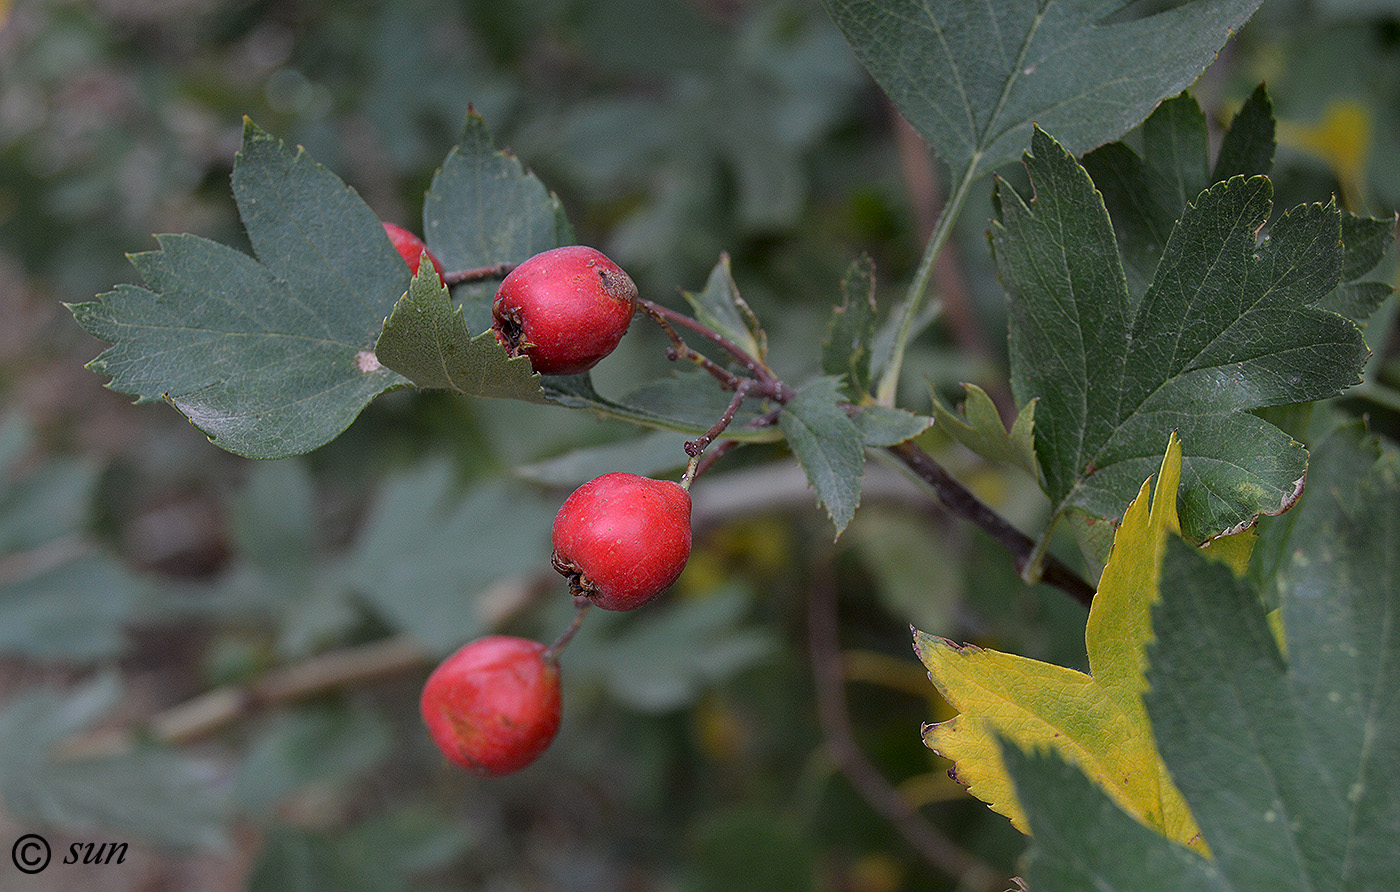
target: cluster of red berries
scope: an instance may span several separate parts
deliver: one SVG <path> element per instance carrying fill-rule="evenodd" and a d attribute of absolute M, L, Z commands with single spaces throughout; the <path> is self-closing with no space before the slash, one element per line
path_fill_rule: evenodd
<path fill-rule="evenodd" d="M 452 762 L 478 775 L 499 776 L 525 768 L 546 749 L 558 730 L 562 713 L 558 652 L 564 640 L 552 647 L 517 637 L 494 635 L 471 642 L 446 659 L 428 678 L 419 705 L 433 741 Z M 553 523 L 553 567 L 565 577 L 580 609 L 590 604 L 622 612 L 643 606 L 675 582 L 687 562 L 691 547 L 691 500 L 687 488 L 673 482 L 614 471 L 579 486 L 563 503 Z M 590 369 L 615 348 L 627 330 L 637 303 L 637 287 L 625 272 L 597 250 L 579 245 L 548 250 L 521 263 L 502 279 L 492 306 L 496 339 L 512 354 L 528 356 L 534 370 L 543 374 L 576 374 Z M 442 276 L 442 267 L 414 234 L 386 222 L 386 234 L 415 274 L 424 255 Z"/>

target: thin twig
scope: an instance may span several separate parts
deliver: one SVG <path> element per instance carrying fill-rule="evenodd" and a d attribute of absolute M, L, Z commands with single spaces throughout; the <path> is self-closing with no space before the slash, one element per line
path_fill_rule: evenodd
<path fill-rule="evenodd" d="M 575 596 L 576 613 L 570 625 L 559 637 L 556 641 L 543 651 L 542 658 L 545 662 L 557 662 L 558 655 L 566 648 L 581 626 L 589 608 L 593 603 L 586 598 Z"/>
<path fill-rule="evenodd" d="M 706 371 L 719 382 L 722 388 L 728 390 L 737 390 L 742 377 L 734 374 L 688 346 L 667 319 L 658 305 L 646 300 L 638 300 L 638 306 L 644 313 L 661 327 L 673 344 L 667 351 L 667 357 L 673 361 L 684 359 L 694 363 Z"/>
<path fill-rule="evenodd" d="M 733 356 L 758 382 L 758 392 L 782 404 L 792 398 L 792 392 L 761 359 L 753 356 L 729 339 L 692 318 L 647 300 L 638 300 L 639 306 L 678 341 L 679 337 L 669 323 L 678 324 L 705 338 Z"/>
<path fill-rule="evenodd" d="M 1039 559 L 1035 542 L 965 488 L 928 454 L 909 441 L 887 449 L 928 485 L 953 513 L 979 526 L 1015 556 L 1018 573 L 1024 571 L 1032 559 Z M 668 333 L 673 342 L 672 350 L 692 352 L 669 323 L 674 321 L 718 344 L 741 361 L 758 379 L 741 378 L 721 369 L 722 376 L 711 371 L 728 389 L 737 389 L 742 381 L 752 381 L 754 390 L 781 404 L 792 398 L 793 392 L 761 362 L 728 339 L 695 320 L 642 299 L 638 305 Z M 1067 593 L 1087 607 L 1092 601 L 1096 589 L 1070 568 L 1052 556 L 1046 555 L 1040 580 Z M 705 469 L 693 454 L 682 482 L 687 484 Z M 778 409 L 769 414 L 775 419 L 782 409 Z"/>
<path fill-rule="evenodd" d="M 694 464 L 694 469 L 690 476 L 692 481 L 702 475 L 717 461 L 733 449 L 740 445 L 742 441 L 733 439 L 726 439 L 718 444 L 714 449 L 707 452 Z M 757 430 L 776 424 L 783 409 L 776 408 L 748 422 L 739 429 L 743 430 Z"/>
<path fill-rule="evenodd" d="M 464 283 L 503 278 L 515 268 L 516 264 L 508 263 L 500 263 L 494 265 L 447 272 L 442 275 L 443 283 L 448 287 Z"/>
<path fill-rule="evenodd" d="M 688 441 L 683 445 L 687 454 L 693 458 L 698 456 L 727 428 L 750 391 L 758 384 L 751 379 L 741 379 L 735 389 L 735 394 L 730 403 L 716 424 L 699 438 Z"/>
<path fill-rule="evenodd" d="M 683 488 L 688 490 L 698 474 L 703 454 L 708 446 L 729 426 L 749 392 L 758 386 L 758 382 L 750 378 L 742 378 L 737 383 L 734 396 L 718 421 L 700 437 L 684 443 L 684 450 L 690 458 L 679 484 Z"/>
<path fill-rule="evenodd" d="M 838 768 L 869 806 L 890 823 L 911 846 L 932 866 L 961 882 L 960 888 L 979 889 L 996 892 L 1010 888 L 1010 880 L 975 856 L 959 847 L 910 805 L 862 752 L 855 738 L 845 700 L 844 679 L 839 646 L 837 608 L 835 591 L 828 574 L 817 574 L 808 596 L 808 636 L 819 718 L 826 746 Z"/>
<path fill-rule="evenodd" d="M 886 449 L 929 486 L 950 511 L 981 528 L 1016 557 L 1017 571 L 1021 571 L 1035 553 L 1036 543 L 970 492 L 929 455 L 910 440 Z M 1052 555 L 1046 555 L 1041 581 L 1065 592 L 1085 606 L 1091 605 L 1096 589 L 1073 570 Z"/>

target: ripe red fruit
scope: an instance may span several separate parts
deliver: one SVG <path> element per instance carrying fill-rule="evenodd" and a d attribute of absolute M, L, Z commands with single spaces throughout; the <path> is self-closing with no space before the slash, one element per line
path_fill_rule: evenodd
<path fill-rule="evenodd" d="M 562 505 L 553 524 L 554 567 L 570 580 L 571 589 L 606 610 L 628 610 L 639 607 L 669 587 L 683 571 L 691 549 L 691 500 L 688 491 L 677 484 L 616 471 L 593 479 L 573 492 Z"/>
<path fill-rule="evenodd" d="M 637 288 L 629 276 L 602 253 L 587 246 L 568 246 L 542 252 L 521 263 L 502 280 L 493 303 L 494 328 L 498 341 L 514 355 L 527 354 L 536 372 L 557 375 L 581 373 L 593 367 L 616 347 L 628 328 L 636 306 Z"/>
<path fill-rule="evenodd" d="M 422 254 L 426 249 L 424 242 L 411 232 L 392 223 L 384 222 L 383 226 L 390 241 L 405 261 L 414 275 L 418 273 Z M 436 257 L 429 252 L 428 257 L 440 277 L 443 275 L 443 267 Z"/>
<path fill-rule="evenodd" d="M 436 745 L 450 761 L 477 775 L 495 777 L 518 771 L 533 762 L 551 744 L 561 721 L 560 673 L 557 663 L 544 657 L 545 647 L 540 643 L 515 637 L 495 635 L 471 642 L 446 659 L 428 678 L 419 701 L 423 719 Z"/>

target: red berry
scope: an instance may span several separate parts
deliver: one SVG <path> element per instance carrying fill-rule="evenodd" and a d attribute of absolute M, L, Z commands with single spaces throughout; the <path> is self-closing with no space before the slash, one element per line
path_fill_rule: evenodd
<path fill-rule="evenodd" d="M 493 304 L 494 328 L 498 340 L 514 355 L 527 354 L 535 371 L 544 374 L 561 375 L 585 372 L 614 350 L 628 328 L 636 306 L 637 288 L 629 276 L 598 250 L 583 246 L 568 246 L 545 251 L 526 260 L 509 273 L 500 284 Z"/>
<path fill-rule="evenodd" d="M 691 550 L 691 500 L 687 490 L 674 483 L 616 471 L 594 479 L 575 490 L 562 505 L 553 524 L 554 568 L 570 579 L 571 589 L 606 610 L 627 610 L 637 608 L 668 588 L 682 572 Z"/>
<path fill-rule="evenodd" d="M 422 254 L 426 249 L 424 242 L 411 232 L 392 223 L 384 222 L 383 226 L 390 241 L 405 261 L 415 276 L 418 272 Z M 443 267 L 436 257 L 429 252 L 428 257 L 440 277 L 443 275 Z"/>
<path fill-rule="evenodd" d="M 545 645 L 520 638 L 496 635 L 471 642 L 446 659 L 427 679 L 420 702 L 422 717 L 434 741 L 447 758 L 474 774 L 491 777 L 512 773 L 529 765 L 547 748 L 558 730 L 561 718 L 560 673 L 556 662 L 544 658 Z"/>

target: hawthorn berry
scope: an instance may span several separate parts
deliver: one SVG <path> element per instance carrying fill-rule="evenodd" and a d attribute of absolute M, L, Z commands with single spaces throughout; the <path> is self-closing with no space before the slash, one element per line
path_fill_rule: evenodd
<path fill-rule="evenodd" d="M 559 728 L 561 717 L 560 669 L 543 644 L 517 637 L 496 635 L 470 642 L 445 660 L 427 679 L 420 701 L 422 717 L 435 743 L 450 761 L 479 776 L 495 777 L 515 772 L 531 764 L 549 745 Z"/>
<path fill-rule="evenodd" d="M 413 275 L 417 275 L 419 268 L 422 254 L 426 249 L 425 243 L 410 231 L 391 223 L 384 222 L 383 226 L 390 241 L 409 267 Z M 443 267 L 436 257 L 428 251 L 428 257 L 440 277 L 443 275 Z"/>
<path fill-rule="evenodd" d="M 497 339 L 513 355 L 526 354 L 536 372 L 555 375 L 576 374 L 590 369 L 615 348 L 627 330 L 636 307 L 637 288 L 627 273 L 596 249 L 584 246 L 567 246 L 544 251 L 521 263 L 502 279 L 493 303 L 493 326 Z"/>
<path fill-rule="evenodd" d="M 615 471 L 596 478 L 579 487 L 564 501 L 553 524 L 553 567 L 569 579 L 572 592 L 584 596 L 603 609 L 620 611 L 638 608 L 672 585 L 683 569 L 691 552 L 691 500 L 688 491 L 676 483 Z"/>

